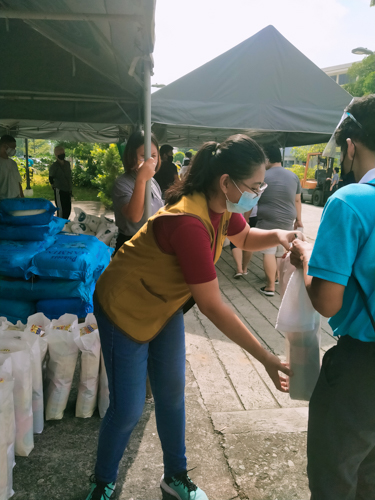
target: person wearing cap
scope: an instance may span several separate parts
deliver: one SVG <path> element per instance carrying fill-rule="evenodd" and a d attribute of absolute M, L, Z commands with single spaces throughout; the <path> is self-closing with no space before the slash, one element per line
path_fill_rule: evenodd
<path fill-rule="evenodd" d="M 367 500 L 375 498 L 375 226 L 375 94 L 351 102 L 323 155 L 335 155 L 337 146 L 341 148 L 341 174 L 344 186 L 331 196 L 325 206 L 314 246 L 302 241 L 293 241 L 291 261 L 295 266 L 303 268 L 306 288 L 315 309 L 322 315 L 329 318 L 329 324 L 338 340 L 337 344 L 325 353 L 319 378 L 310 401 L 307 443 L 307 470 L 312 500 Z"/>
<path fill-rule="evenodd" d="M 63 146 L 59 145 L 54 148 L 56 160 L 49 168 L 49 180 L 54 192 L 55 198 L 55 202 L 57 209 L 57 216 L 65 219 L 69 219 L 71 211 L 72 187 L 73 187 L 71 165 L 65 158 L 65 150 Z"/>

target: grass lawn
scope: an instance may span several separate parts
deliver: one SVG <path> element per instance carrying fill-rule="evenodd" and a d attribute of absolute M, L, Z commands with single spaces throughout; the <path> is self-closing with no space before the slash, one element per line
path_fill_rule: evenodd
<path fill-rule="evenodd" d="M 30 183 L 31 187 L 33 190 L 33 198 L 44 198 L 49 200 L 54 201 L 54 194 L 53 190 L 48 181 L 48 177 L 44 175 L 34 174 L 33 178 Z M 90 187 L 73 187 L 73 195 L 76 201 L 99 201 L 97 196 L 98 190 L 94 188 Z M 23 182 L 22 186 L 24 190 L 26 187 L 26 182 Z"/>

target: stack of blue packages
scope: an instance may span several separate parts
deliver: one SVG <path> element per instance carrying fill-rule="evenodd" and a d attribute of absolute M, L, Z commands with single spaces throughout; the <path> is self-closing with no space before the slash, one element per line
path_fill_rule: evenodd
<path fill-rule="evenodd" d="M 92 299 L 96 281 L 109 263 L 113 250 L 93 236 L 68 234 L 60 233 L 67 221 L 53 215 L 57 208 L 49 201 L 44 199 L 18 198 L 14 199 L 0 200 L 0 316 L 6 316 L 11 323 L 20 320 L 25 324 L 28 316 L 37 312 L 43 312 L 49 319 L 55 319 L 66 313 L 76 314 L 80 319 L 93 311 Z"/>

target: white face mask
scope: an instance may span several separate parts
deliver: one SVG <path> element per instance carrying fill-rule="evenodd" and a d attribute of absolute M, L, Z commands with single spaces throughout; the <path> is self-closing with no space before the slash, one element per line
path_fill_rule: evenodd
<path fill-rule="evenodd" d="M 11 157 L 15 155 L 16 153 L 16 149 L 14 148 L 9 148 L 9 146 L 6 150 L 6 155 L 7 153 L 8 157 Z"/>

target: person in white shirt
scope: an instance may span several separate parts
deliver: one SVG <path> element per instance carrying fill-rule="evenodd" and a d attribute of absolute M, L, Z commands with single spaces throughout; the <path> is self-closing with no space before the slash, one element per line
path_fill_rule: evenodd
<path fill-rule="evenodd" d="M 10 198 L 24 197 L 21 182 L 22 184 L 22 179 L 18 169 L 17 163 L 10 158 L 16 154 L 16 142 L 15 138 L 9 135 L 3 135 L 0 139 L 0 200 Z"/>

